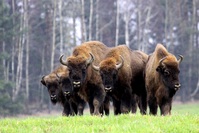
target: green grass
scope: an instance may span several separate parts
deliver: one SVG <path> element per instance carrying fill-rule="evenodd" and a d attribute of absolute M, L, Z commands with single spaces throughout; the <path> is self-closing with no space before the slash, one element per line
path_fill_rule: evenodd
<path fill-rule="evenodd" d="M 68 117 L 57 116 L 41 117 L 14 118 L 6 118 L 0 120 L 0 133 L 59 133 L 63 133 L 61 132 L 68 133 L 111 133 L 109 132 L 118 133 L 170 133 L 199 133 L 199 104 L 187 104 L 185 105 L 173 105 L 172 116 L 148 116 L 150 115 L 143 116 L 138 113 L 136 114 L 130 114 L 114 116 L 111 111 L 111 115 L 109 116 L 100 117 L 87 115 L 82 116 Z"/>

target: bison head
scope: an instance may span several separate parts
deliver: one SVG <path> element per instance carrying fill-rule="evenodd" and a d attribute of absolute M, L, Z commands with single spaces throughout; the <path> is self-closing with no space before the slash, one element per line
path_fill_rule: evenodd
<path fill-rule="evenodd" d="M 59 84 L 62 91 L 65 97 L 65 98 L 69 99 L 71 97 L 72 93 L 72 85 L 68 76 L 66 75 L 56 74 L 59 80 Z"/>
<path fill-rule="evenodd" d="M 51 101 L 54 105 L 55 104 L 59 101 L 58 100 L 59 97 L 58 96 L 60 92 L 59 83 L 58 79 L 55 74 L 51 74 L 49 75 L 43 76 L 41 80 L 41 82 L 43 85 L 47 87 L 49 95 L 50 95 Z"/>
<path fill-rule="evenodd" d="M 93 60 L 93 56 L 90 52 L 90 58 L 86 58 L 82 56 L 70 57 L 68 57 L 67 61 L 65 61 L 62 59 L 64 55 L 63 54 L 60 58 L 60 63 L 68 67 L 69 73 L 69 78 L 71 82 L 73 87 L 73 91 L 76 91 L 77 92 L 85 81 L 87 74 L 88 68 L 91 63 Z"/>
<path fill-rule="evenodd" d="M 179 72 L 180 74 L 179 65 L 182 60 L 183 60 L 183 56 L 179 55 L 180 57 L 180 59 L 178 60 L 173 56 L 167 56 L 163 58 L 159 61 L 159 64 L 157 68 L 156 67 L 156 71 L 160 74 L 160 78 L 161 78 L 164 85 L 168 88 L 169 88 L 169 90 L 177 91 L 180 87 L 181 86 L 179 80 Z"/>
<path fill-rule="evenodd" d="M 121 60 L 122 61 L 118 64 L 111 58 L 105 60 L 100 63 L 100 66 L 96 66 L 93 64 L 92 63 L 92 68 L 100 73 L 101 77 L 104 87 L 105 91 L 108 92 L 112 92 L 117 81 L 118 77 L 118 71 L 123 65 L 123 63 L 124 61 L 122 56 L 120 56 Z"/>

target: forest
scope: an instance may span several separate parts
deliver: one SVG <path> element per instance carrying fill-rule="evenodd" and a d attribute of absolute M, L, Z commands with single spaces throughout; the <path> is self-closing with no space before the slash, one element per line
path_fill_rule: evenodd
<path fill-rule="evenodd" d="M 1 0 L 0 3 L 0 90 L 0 115 L 5 116 L 25 113 L 29 114 L 46 109 L 50 111 L 52 108 L 47 90 L 40 82 L 42 76 L 48 74 L 60 65 L 59 60 L 60 55 L 64 54 L 66 56 L 70 55 L 74 47 L 86 41 L 95 40 L 101 41 L 108 46 L 113 47 L 121 44 L 125 44 L 134 50 L 140 50 L 148 54 L 152 53 L 155 47 L 158 43 L 162 43 L 169 51 L 178 57 L 178 55 L 183 55 L 184 59 L 180 66 L 180 74 L 181 88 L 174 97 L 174 100 L 183 102 L 199 100 L 199 22 L 199 0 L 106 0 Z"/>

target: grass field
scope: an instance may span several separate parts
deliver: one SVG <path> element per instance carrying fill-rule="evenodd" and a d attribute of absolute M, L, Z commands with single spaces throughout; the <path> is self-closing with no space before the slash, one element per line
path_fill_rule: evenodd
<path fill-rule="evenodd" d="M 58 116 L 32 117 L 34 116 L 19 118 L 10 118 L 0 119 L 0 133 L 63 133 L 61 132 L 68 133 L 199 133 L 199 103 L 194 103 L 190 104 L 181 104 L 173 105 L 172 116 L 148 116 L 150 115 L 143 116 L 138 113 L 136 114 L 128 114 L 124 115 L 114 116 L 111 109 L 111 115 L 109 116 L 99 117 L 95 116 L 91 116 L 87 114 L 83 116 L 67 117 Z"/>

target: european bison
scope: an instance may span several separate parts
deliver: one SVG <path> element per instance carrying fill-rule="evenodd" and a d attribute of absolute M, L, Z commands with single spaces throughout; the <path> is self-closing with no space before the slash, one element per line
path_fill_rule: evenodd
<path fill-rule="evenodd" d="M 104 88 L 108 95 L 112 97 L 114 109 L 114 114 L 116 115 L 122 113 L 127 113 L 131 111 L 132 101 L 134 99 L 133 103 L 135 107 L 135 98 L 133 95 L 137 94 L 140 98 L 139 98 L 141 106 L 142 107 L 140 107 L 142 115 L 146 113 L 146 88 L 145 90 L 143 71 L 145 67 L 145 61 L 147 60 L 148 56 L 145 54 L 141 52 L 136 51 L 132 51 L 125 45 L 119 45 L 119 46 L 111 48 L 108 52 L 105 57 L 99 64 L 99 66 L 95 66 L 94 63 L 92 65 L 93 69 L 99 72 L 101 76 L 104 86 Z"/>
<path fill-rule="evenodd" d="M 96 58 L 95 63 L 99 63 L 103 57 L 105 53 L 108 48 L 101 42 L 97 41 L 91 41 L 83 43 L 82 44 L 74 48 L 72 55 L 68 57 L 66 61 L 63 60 L 63 54 L 60 58 L 60 63 L 67 66 L 69 70 L 69 76 L 70 80 L 73 85 L 73 91 L 78 93 L 84 100 L 88 102 L 90 110 L 90 113 L 94 115 L 100 115 L 100 113 L 103 113 L 103 102 L 105 98 L 105 91 L 104 91 L 102 82 L 100 76 L 92 69 L 90 65 L 93 61 L 93 57 L 91 56 L 95 56 Z"/>
<path fill-rule="evenodd" d="M 47 75 L 42 77 L 41 83 L 48 88 L 49 96 L 50 94 L 51 101 L 53 104 L 60 103 L 63 107 L 64 109 L 62 115 L 66 115 L 67 116 L 77 114 L 79 111 L 79 115 L 83 115 L 83 111 L 84 109 L 85 103 L 80 97 L 75 95 L 70 97 L 66 99 L 66 97 L 64 93 L 63 95 L 62 87 L 64 87 L 71 88 L 72 86 L 69 80 L 68 79 L 68 74 L 67 67 L 62 65 L 61 65 L 51 73 Z"/>
<path fill-rule="evenodd" d="M 154 115 L 158 114 L 157 113 L 158 104 L 161 112 L 161 115 L 164 115 L 171 114 L 172 102 L 173 96 L 175 95 L 176 91 L 180 89 L 179 74 L 180 73 L 179 66 L 180 62 L 183 60 L 183 56 L 180 55 L 180 59 L 178 61 L 176 58 L 173 54 L 169 53 L 165 47 L 161 44 L 157 44 L 157 45 L 154 52 L 150 55 L 149 59 L 146 65 L 145 74 L 145 79 L 148 96 L 148 101 L 150 112 L 150 114 Z"/>

